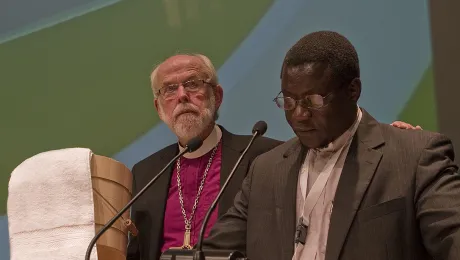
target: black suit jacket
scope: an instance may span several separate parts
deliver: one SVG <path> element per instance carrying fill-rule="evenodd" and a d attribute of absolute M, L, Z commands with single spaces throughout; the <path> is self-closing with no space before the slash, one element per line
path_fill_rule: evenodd
<path fill-rule="evenodd" d="M 173 170 L 172 167 L 160 177 L 139 199 L 133 206 L 131 212 L 133 220 L 139 231 L 138 237 L 130 237 L 127 260 L 136 259 L 149 260 L 158 259 L 161 253 L 161 247 L 163 243 L 163 223 L 168 191 Z M 264 137 L 260 137 L 255 140 L 253 144 L 246 154 L 223 195 L 219 204 L 218 212 L 219 216 L 222 215 L 232 206 L 234 197 L 239 190 L 253 159 L 260 154 L 268 151 L 283 142 Z M 134 176 L 133 185 L 133 196 L 148 183 L 179 152 L 177 144 L 173 144 L 146 158 L 135 165 L 132 170 Z M 222 159 L 220 177 L 221 186 L 223 184 L 231 171 L 238 158 L 249 142 L 251 137 L 247 135 L 235 135 L 227 131 L 223 127 L 219 126 L 222 131 Z"/>
<path fill-rule="evenodd" d="M 441 134 L 424 131 L 404 130 L 379 123 L 363 110 L 363 116 L 348 152 L 335 195 L 328 236 L 325 260 L 460 260 L 460 179 L 457 166 L 453 163 L 454 153 L 451 141 Z M 214 226 L 209 237 L 204 242 L 205 248 L 232 249 L 246 251 L 248 258 L 252 260 L 291 260 L 293 255 L 296 220 L 296 193 L 298 174 L 306 152 L 296 137 L 295 138 L 255 159 L 240 191 L 235 198 L 234 205 Z"/>

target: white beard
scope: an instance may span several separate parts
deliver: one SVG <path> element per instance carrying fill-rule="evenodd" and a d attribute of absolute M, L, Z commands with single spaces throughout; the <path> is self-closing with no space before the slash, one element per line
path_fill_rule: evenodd
<path fill-rule="evenodd" d="M 202 111 L 198 111 L 197 107 L 190 103 L 182 103 L 177 106 L 171 116 L 166 116 L 160 104 L 158 107 L 158 112 L 159 116 L 175 134 L 180 140 L 187 142 L 191 139 L 201 134 L 208 128 L 210 124 L 214 122 L 214 116 L 216 111 L 215 104 L 215 96 L 212 94 L 208 103 L 206 107 Z M 189 109 L 195 111 L 181 114 L 181 112 Z M 181 115 L 176 116 L 177 114 Z"/>

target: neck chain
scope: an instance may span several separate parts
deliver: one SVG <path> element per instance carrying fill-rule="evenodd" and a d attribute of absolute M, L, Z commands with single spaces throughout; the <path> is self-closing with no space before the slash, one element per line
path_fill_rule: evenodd
<path fill-rule="evenodd" d="M 184 217 L 185 230 L 184 239 L 184 243 L 182 248 L 187 249 L 191 249 L 190 240 L 190 233 L 192 220 L 194 216 L 196 209 L 198 205 L 199 199 L 202 192 L 207 175 L 220 142 L 214 147 L 211 156 L 209 159 L 201 181 L 194 203 L 190 216 L 188 219 L 185 209 L 183 199 L 182 188 L 180 176 L 180 158 L 178 159 L 176 164 L 177 178 L 177 183 L 179 196 L 179 200 L 183 217 Z"/>

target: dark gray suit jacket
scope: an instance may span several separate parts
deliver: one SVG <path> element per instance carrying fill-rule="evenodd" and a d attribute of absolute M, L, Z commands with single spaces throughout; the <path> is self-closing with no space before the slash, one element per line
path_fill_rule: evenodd
<path fill-rule="evenodd" d="M 164 215 L 171 176 L 174 169 L 171 167 L 146 191 L 132 207 L 132 218 L 139 231 L 138 237 L 130 237 L 127 256 L 127 260 L 155 260 L 160 257 L 161 247 L 163 244 L 163 229 Z M 254 142 L 252 146 L 246 154 L 223 195 L 218 207 L 218 214 L 222 215 L 232 206 L 234 197 L 239 190 L 253 159 L 257 156 L 270 150 L 283 142 L 265 137 L 259 137 Z M 133 187 L 133 196 L 151 180 L 179 152 L 177 144 L 173 144 L 153 154 L 136 164 L 133 168 L 132 172 L 134 176 Z M 222 161 L 220 175 L 220 182 L 222 186 L 241 153 L 246 147 L 250 140 L 251 136 L 245 135 L 236 135 L 229 132 L 221 126 L 222 134 Z"/>
<path fill-rule="evenodd" d="M 363 110 L 363 117 L 350 147 L 336 192 L 328 236 L 326 252 L 326 260 L 460 260 L 460 177 L 457 173 L 457 166 L 453 163 L 454 153 L 451 141 L 443 135 L 426 131 L 404 130 L 379 123 Z M 234 205 L 219 221 L 214 227 L 209 238 L 205 242 L 205 248 L 224 249 L 235 249 L 247 252 L 249 260 L 292 260 L 294 248 L 296 201 L 296 192 L 298 173 L 306 154 L 296 137 L 255 159 L 240 191 L 235 198 Z"/>

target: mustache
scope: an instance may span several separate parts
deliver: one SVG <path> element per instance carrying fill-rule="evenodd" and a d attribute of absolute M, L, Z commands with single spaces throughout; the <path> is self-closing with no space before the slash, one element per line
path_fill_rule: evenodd
<path fill-rule="evenodd" d="M 173 117 L 176 117 L 180 115 L 180 114 L 192 112 L 193 113 L 199 113 L 199 109 L 194 105 L 189 103 L 187 104 L 180 104 L 177 106 L 176 107 L 173 112 Z"/>

